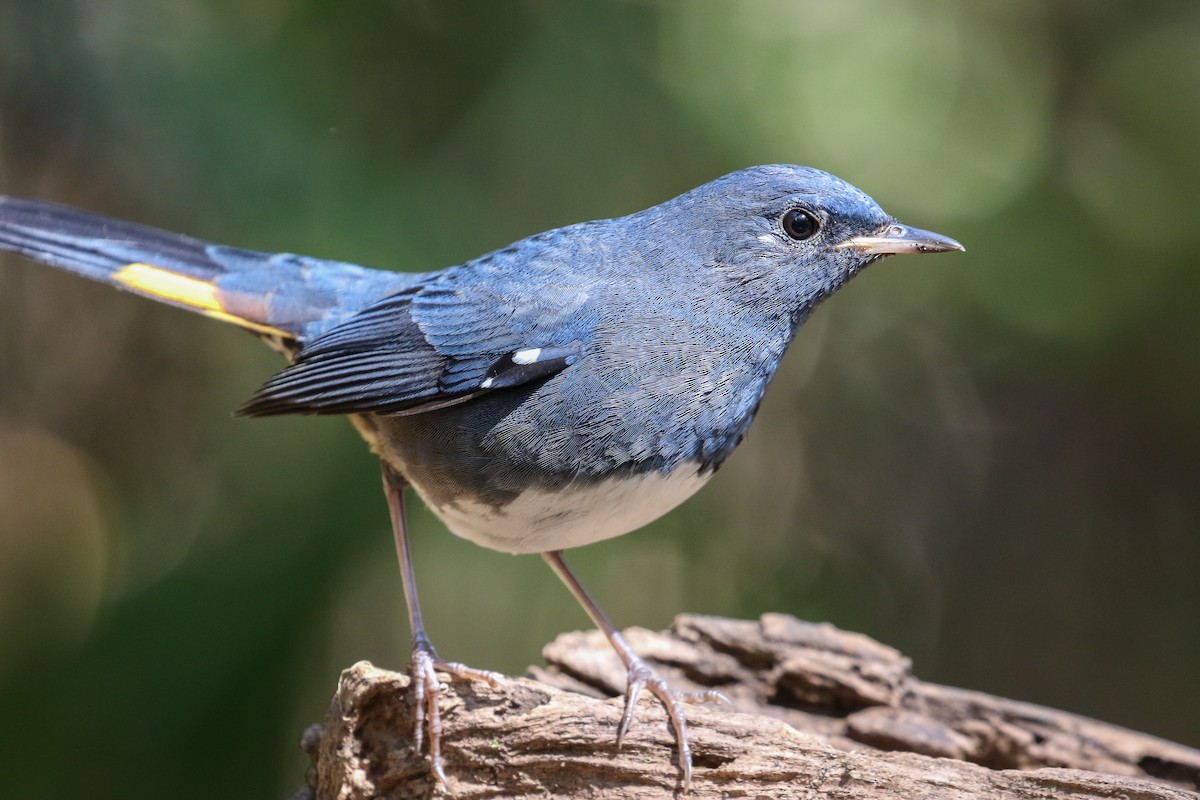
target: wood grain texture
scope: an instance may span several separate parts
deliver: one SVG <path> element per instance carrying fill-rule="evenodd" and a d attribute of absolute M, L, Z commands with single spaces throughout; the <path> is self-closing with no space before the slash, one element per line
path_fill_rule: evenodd
<path fill-rule="evenodd" d="M 861 635 L 770 613 L 755 622 L 682 615 L 669 632 L 626 631 L 631 645 L 680 689 L 718 688 L 730 698 L 735 710 L 690 706 L 689 721 L 695 760 L 693 796 L 731 798 L 1118 798 L 1200 800 L 1200 751 L 1065 712 L 919 681 L 904 655 Z M 497 687 L 455 680 L 445 684 L 442 700 L 446 769 L 456 798 L 671 798 L 680 792 L 673 737 L 660 706 L 643 699 L 634 726 L 619 751 L 614 743 L 625 673 L 603 638 L 595 631 L 562 635 L 543 650 L 547 665 Z M 409 677 L 361 662 L 344 672 L 326 720 L 306 733 L 305 748 L 314 759 L 305 796 L 341 800 L 438 797 L 425 757 L 412 752 L 413 707 Z"/>

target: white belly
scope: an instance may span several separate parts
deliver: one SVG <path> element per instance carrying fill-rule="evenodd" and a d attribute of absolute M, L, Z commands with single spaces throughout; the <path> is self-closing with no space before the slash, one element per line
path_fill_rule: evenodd
<path fill-rule="evenodd" d="M 559 491 L 528 490 L 502 508 L 462 499 L 437 505 L 416 487 L 422 498 L 453 533 L 488 548 L 511 553 L 535 553 L 572 548 L 624 534 L 646 525 L 680 504 L 705 484 L 712 473 L 699 474 L 699 466 L 689 464 L 680 466 L 667 475 L 657 473 L 605 479 L 597 483 L 569 486 Z"/>

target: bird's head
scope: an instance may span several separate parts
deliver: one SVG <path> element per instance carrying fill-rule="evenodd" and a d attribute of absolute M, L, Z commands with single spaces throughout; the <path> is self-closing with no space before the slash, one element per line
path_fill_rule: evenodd
<path fill-rule="evenodd" d="M 958 242 L 939 234 L 904 225 L 886 213 L 870 196 L 835 176 L 813 168 L 790 165 L 771 165 L 743 169 L 706 184 L 659 207 L 655 225 L 673 227 L 684 259 L 711 271 L 747 300 L 798 319 L 870 263 L 892 254 L 942 252 L 965 249 Z"/>

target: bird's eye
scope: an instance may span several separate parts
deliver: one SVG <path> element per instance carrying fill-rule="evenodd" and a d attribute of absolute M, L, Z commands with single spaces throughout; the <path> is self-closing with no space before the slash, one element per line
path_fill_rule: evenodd
<path fill-rule="evenodd" d="M 813 236 L 819 228 L 819 220 L 813 213 L 804 209 L 797 208 L 786 211 L 782 219 L 782 226 L 787 235 L 793 239 L 799 241 L 805 240 Z"/>

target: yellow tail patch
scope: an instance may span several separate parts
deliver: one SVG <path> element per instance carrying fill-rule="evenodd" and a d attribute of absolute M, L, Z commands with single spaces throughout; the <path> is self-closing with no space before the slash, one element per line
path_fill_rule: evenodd
<path fill-rule="evenodd" d="M 146 263 L 130 263 L 114 274 L 114 280 L 131 290 L 159 299 L 180 304 L 194 309 L 212 318 L 231 323 L 262 333 L 290 338 L 292 333 L 229 313 L 221 304 L 217 287 L 205 281 L 176 273 Z"/>

